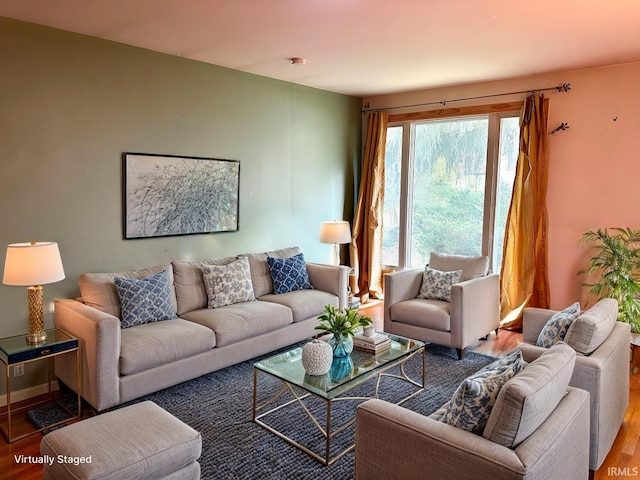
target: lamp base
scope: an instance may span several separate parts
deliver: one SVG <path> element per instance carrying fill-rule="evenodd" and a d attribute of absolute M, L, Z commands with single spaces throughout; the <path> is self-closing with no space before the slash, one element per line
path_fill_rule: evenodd
<path fill-rule="evenodd" d="M 41 331 L 43 332 L 30 333 L 26 335 L 26 342 L 31 345 L 38 345 L 46 342 L 47 336 L 46 331 Z"/>
<path fill-rule="evenodd" d="M 43 302 L 43 297 L 42 286 L 39 285 L 35 286 L 27 287 L 28 293 L 29 315 L 29 332 L 26 338 L 27 344 L 40 344 L 45 342 L 47 337 L 44 327 Z"/>

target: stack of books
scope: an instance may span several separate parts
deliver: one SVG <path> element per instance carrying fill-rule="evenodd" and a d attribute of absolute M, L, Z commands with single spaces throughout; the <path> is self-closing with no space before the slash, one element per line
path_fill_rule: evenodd
<path fill-rule="evenodd" d="M 353 339 L 353 343 L 354 349 L 370 353 L 377 354 L 389 349 L 391 346 L 391 341 L 388 336 L 380 332 L 376 332 L 373 336 L 369 337 L 362 334 L 356 334 Z"/>

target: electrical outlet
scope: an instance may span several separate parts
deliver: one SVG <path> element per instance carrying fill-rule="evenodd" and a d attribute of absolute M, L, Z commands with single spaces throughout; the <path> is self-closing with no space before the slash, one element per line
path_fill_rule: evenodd
<path fill-rule="evenodd" d="M 19 377 L 24 375 L 24 365 L 20 364 L 22 365 L 18 365 L 14 366 L 14 377 Z"/>

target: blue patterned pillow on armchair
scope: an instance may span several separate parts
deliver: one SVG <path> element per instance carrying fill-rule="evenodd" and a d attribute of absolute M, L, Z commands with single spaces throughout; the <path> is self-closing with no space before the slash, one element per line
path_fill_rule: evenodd
<path fill-rule="evenodd" d="M 562 311 L 555 313 L 546 323 L 539 334 L 536 345 L 541 347 L 548 348 L 558 342 L 563 341 L 570 326 L 580 315 L 580 304 L 576 302 Z"/>
<path fill-rule="evenodd" d="M 459 281 L 463 270 L 449 271 L 446 272 L 433 269 L 426 265 L 423 275 L 423 281 L 418 298 L 440 300 L 450 302 L 451 300 L 451 286 Z"/>
<path fill-rule="evenodd" d="M 286 258 L 279 258 L 267 257 L 267 261 L 272 279 L 273 283 L 274 293 L 279 294 L 285 293 L 297 290 L 309 289 L 313 288 L 309 279 L 303 254 L 300 253 L 292 257 Z"/>
<path fill-rule="evenodd" d="M 449 403 L 446 404 L 445 409 L 437 419 L 442 422 L 478 434 L 482 434 L 487 422 L 493 406 L 503 385 L 526 365 L 519 350 L 518 350 L 488 365 L 465 379 L 454 393 Z"/>

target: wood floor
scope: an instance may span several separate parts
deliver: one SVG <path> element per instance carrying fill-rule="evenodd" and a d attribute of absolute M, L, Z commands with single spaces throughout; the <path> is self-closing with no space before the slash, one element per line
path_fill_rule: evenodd
<path fill-rule="evenodd" d="M 630 365 L 630 398 L 629 407 L 623 424 L 612 448 L 603 465 L 595 474 L 595 480 L 622 479 L 640 476 L 640 370 L 640 348 L 633 355 L 633 359 Z M 0 437 L 0 480 L 33 480 L 42 478 L 42 468 L 34 464 L 17 464 L 14 458 L 19 455 L 30 456 L 39 456 L 39 447 L 42 435 L 38 434 L 9 445 L 4 439 Z M 498 338 L 492 333 L 487 341 L 478 341 L 468 349 L 494 356 L 500 356 L 511 350 L 522 341 L 522 334 L 501 330 Z M 382 330 L 383 315 L 381 302 L 374 301 L 362 307 L 361 311 L 372 318 L 377 328 Z M 89 410 L 85 415 L 92 415 Z"/>

